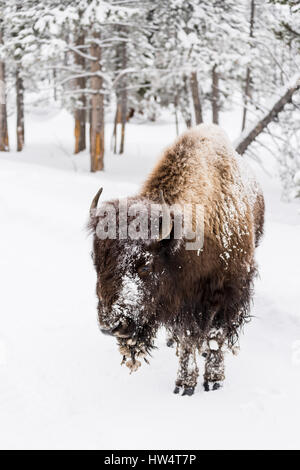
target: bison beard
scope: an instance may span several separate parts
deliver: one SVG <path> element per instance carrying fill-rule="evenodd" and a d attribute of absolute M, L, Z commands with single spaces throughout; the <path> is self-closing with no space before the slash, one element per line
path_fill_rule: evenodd
<path fill-rule="evenodd" d="M 241 328 L 250 318 L 250 306 L 254 280 L 257 270 L 254 258 L 254 251 L 263 233 L 264 212 L 264 201 L 259 187 L 240 159 L 235 153 L 225 135 L 217 126 L 200 125 L 184 134 L 164 152 L 161 159 L 138 195 L 128 200 L 128 208 L 137 203 L 149 208 L 152 203 L 160 203 L 162 192 L 168 205 L 202 204 L 204 211 L 204 245 L 201 252 L 185 250 L 185 239 L 175 240 L 171 230 L 170 238 L 162 236 L 160 240 L 119 240 L 120 217 L 118 201 L 110 201 L 115 208 L 117 224 L 117 239 L 98 239 L 97 228 L 101 215 L 96 210 L 101 189 L 92 202 L 89 226 L 94 235 L 93 257 L 97 274 L 98 316 L 101 330 L 116 337 L 123 361 L 131 371 L 136 371 L 151 352 L 158 329 L 163 326 L 167 329 L 169 336 L 168 345 L 176 344 L 176 352 L 179 359 L 179 367 L 174 392 L 189 395 L 193 394 L 198 378 L 197 353 L 205 359 L 204 386 L 205 391 L 218 389 L 225 377 L 224 354 L 226 350 L 237 351 L 236 345 Z M 127 224 L 131 220 L 128 214 Z"/>

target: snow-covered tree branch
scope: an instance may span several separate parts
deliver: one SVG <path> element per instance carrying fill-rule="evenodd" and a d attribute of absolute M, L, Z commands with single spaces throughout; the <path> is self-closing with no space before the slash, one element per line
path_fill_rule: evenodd
<path fill-rule="evenodd" d="M 269 110 L 256 122 L 243 132 L 235 144 L 236 151 L 241 154 L 243 154 L 251 144 L 265 129 L 269 124 L 277 118 L 279 113 L 283 110 L 287 103 L 291 102 L 293 96 L 300 88 L 300 74 L 298 74 L 294 77 L 293 77 L 283 90 L 279 94 L 279 98 L 275 98 L 274 102 L 270 104 Z"/>

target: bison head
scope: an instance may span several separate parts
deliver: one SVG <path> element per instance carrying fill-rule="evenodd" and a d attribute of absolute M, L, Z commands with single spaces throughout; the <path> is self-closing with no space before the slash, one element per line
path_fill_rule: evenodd
<path fill-rule="evenodd" d="M 103 333 L 117 338 L 123 359 L 131 370 L 136 370 L 140 364 L 139 358 L 145 357 L 153 347 L 154 339 L 161 320 L 159 313 L 167 296 L 171 294 L 172 279 L 173 273 L 171 261 L 180 244 L 171 234 L 174 224 L 171 217 L 162 217 L 166 208 L 164 204 L 159 204 L 159 210 L 154 218 L 151 209 L 153 205 L 149 200 L 132 198 L 126 201 L 126 208 L 119 200 L 101 204 L 97 211 L 97 206 L 102 188 L 95 197 L 92 203 L 90 213 L 90 227 L 93 233 L 93 251 L 92 255 L 97 275 L 98 316 L 100 328 Z M 154 239 L 150 236 L 154 227 Z"/>

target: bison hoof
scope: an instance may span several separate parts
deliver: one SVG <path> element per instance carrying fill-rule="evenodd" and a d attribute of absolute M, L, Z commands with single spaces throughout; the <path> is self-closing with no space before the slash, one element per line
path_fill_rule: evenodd
<path fill-rule="evenodd" d="M 179 394 L 180 393 L 181 387 L 176 385 L 174 390 L 173 393 L 175 394 Z"/>
<path fill-rule="evenodd" d="M 219 382 L 213 382 L 205 381 L 203 385 L 206 392 L 210 391 L 214 391 L 217 390 L 222 387 L 221 383 Z"/>
<path fill-rule="evenodd" d="M 184 390 L 182 394 L 182 396 L 192 396 L 194 393 L 194 387 L 188 387 L 184 388 Z"/>
<path fill-rule="evenodd" d="M 220 389 L 222 385 L 218 382 L 215 382 L 213 385 L 213 389 L 214 391 L 219 389 L 219 387 Z"/>

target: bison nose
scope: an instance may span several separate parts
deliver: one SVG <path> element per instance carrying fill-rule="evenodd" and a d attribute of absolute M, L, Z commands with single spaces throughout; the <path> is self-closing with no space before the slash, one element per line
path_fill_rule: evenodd
<path fill-rule="evenodd" d="M 126 320 L 121 321 L 118 326 L 112 330 L 112 334 L 115 336 L 122 338 L 129 338 L 131 335 L 133 331 L 133 324 Z"/>
<path fill-rule="evenodd" d="M 113 334 L 111 329 L 109 329 L 101 328 L 100 330 L 103 334 L 112 336 Z"/>
<path fill-rule="evenodd" d="M 112 329 L 104 327 L 100 324 L 100 330 L 103 334 L 107 335 L 114 336 L 121 338 L 128 338 L 132 335 L 134 328 L 134 327 L 133 323 L 126 320 L 124 320 L 120 322 L 119 323 L 116 327 Z"/>

